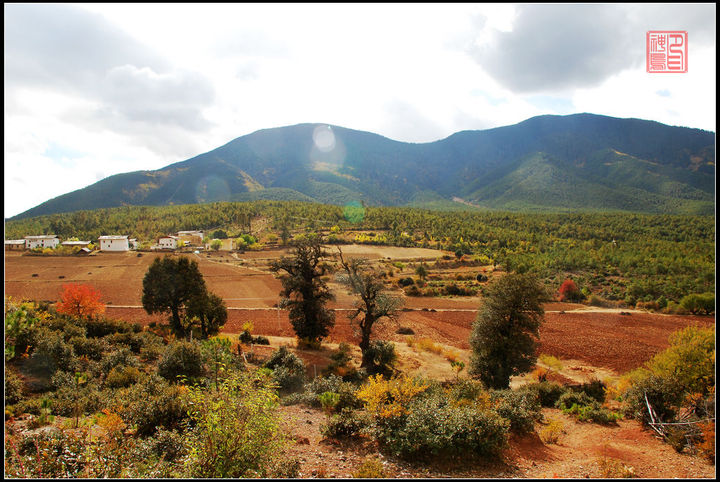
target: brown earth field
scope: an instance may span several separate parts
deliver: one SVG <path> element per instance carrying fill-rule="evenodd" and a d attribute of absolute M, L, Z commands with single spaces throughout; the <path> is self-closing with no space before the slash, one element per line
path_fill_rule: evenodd
<path fill-rule="evenodd" d="M 536 424 L 536 431 L 526 436 L 513 436 L 501 460 L 468 463 L 449 460 L 409 461 L 383 455 L 369 438 L 343 442 L 323 438 L 319 428 L 327 420 L 322 411 L 298 405 L 280 407 L 287 431 L 295 441 L 290 451 L 301 460 L 300 477 L 351 477 L 368 457 L 380 457 L 386 477 L 405 478 L 588 478 L 603 477 L 598 460 L 606 458 L 633 468 L 635 476 L 645 478 L 715 478 L 715 466 L 701 457 L 678 453 L 635 420 L 621 420 L 613 426 L 582 423 L 556 409 L 542 409 L 546 421 Z M 714 326 L 714 317 L 674 316 L 630 310 L 597 309 L 578 304 L 547 303 L 545 321 L 540 330 L 540 353 L 556 356 L 563 362 L 563 369 L 548 378 L 564 383 L 611 378 L 637 367 L 668 346 L 668 335 L 687 326 Z M 288 253 L 284 249 L 261 252 L 190 254 L 197 262 L 210 290 L 222 296 L 228 307 L 228 321 L 222 331 L 235 343 L 244 323 L 253 322 L 253 334 L 269 337 L 270 346 L 255 345 L 244 349 L 263 359 L 279 346 L 290 346 L 305 362 L 310 377 L 320 373 L 341 341 L 351 342 L 354 361 L 360 360 L 357 338 L 348 318 L 354 298 L 334 283 L 330 284 L 338 299 L 330 306 L 336 309 L 336 325 L 319 351 L 297 349 L 286 311 L 276 309 L 281 284 L 267 268 L 270 261 Z M 165 322 L 167 315 L 149 315 L 141 308 L 142 280 L 151 261 L 164 253 L 100 253 L 84 257 L 42 257 L 5 253 L 5 295 L 18 299 L 58 301 L 63 283 L 88 283 L 101 291 L 109 317 L 145 324 Z M 449 353 L 468 363 L 470 353 L 468 340 L 480 298 L 405 298 L 405 307 L 397 320 L 383 322 L 374 332 L 374 338 L 395 341 L 402 371 L 442 380 L 455 377 L 447 358 Z M 438 251 L 380 247 L 342 247 L 347 256 L 364 256 L 375 260 L 402 259 L 404 263 L 439 258 Z M 559 419 L 565 428 L 557 444 L 545 444 L 537 436 L 549 419 Z M 408 335 L 396 334 L 400 326 L 414 331 L 413 339 L 430 338 L 443 351 L 439 354 L 410 347 Z M 512 387 L 527 382 L 531 375 L 513 378 Z M 412 276 L 413 266 L 408 267 L 396 276 Z M 459 269 L 455 271 L 477 271 L 481 268 Z"/>
<path fill-rule="evenodd" d="M 550 303 L 545 306 L 545 321 L 540 330 L 540 352 L 564 359 L 579 360 L 591 366 L 607 368 L 619 374 L 637 367 L 668 346 L 668 335 L 687 326 L 714 326 L 714 317 L 674 316 L 635 311 L 600 310 L 569 303 Z M 152 322 L 161 323 L 167 318 L 163 315 L 148 315 L 141 306 L 143 276 L 153 260 L 166 254 L 129 252 L 125 253 L 97 253 L 89 256 L 61 257 L 29 256 L 18 253 L 5 253 L 5 296 L 54 302 L 59 299 L 63 283 L 86 283 L 95 287 L 103 294 L 108 316 L 146 325 Z M 267 261 L 288 253 L 283 249 L 261 252 L 188 254 L 196 260 L 209 288 L 224 299 L 228 308 L 228 321 L 222 331 L 226 333 L 240 333 L 245 322 L 252 321 L 256 335 L 292 337 L 293 333 L 286 311 L 276 309 L 281 283 L 267 268 Z M 405 308 L 396 321 L 387 321 L 378 327 L 374 335 L 379 338 L 402 342 L 406 336 L 395 334 L 399 327 L 411 328 L 418 338 L 428 337 L 439 343 L 462 350 L 469 350 L 469 336 L 480 298 L 474 297 L 441 298 L 405 297 Z M 342 246 L 344 254 L 379 258 L 391 255 L 407 261 L 436 258 L 445 253 L 428 249 L 367 246 Z M 337 284 L 330 282 L 338 300 L 329 306 L 336 309 L 336 324 L 329 337 L 331 342 L 358 342 L 348 318 L 354 299 Z"/>

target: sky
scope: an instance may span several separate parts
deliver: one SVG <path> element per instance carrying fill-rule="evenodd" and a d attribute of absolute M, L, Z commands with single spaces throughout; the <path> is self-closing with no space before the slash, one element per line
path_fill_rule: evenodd
<path fill-rule="evenodd" d="M 59 195 L 83 188 L 111 175 L 140 170 L 152 170 L 205 153 L 236 138 L 261 129 L 304 123 L 324 123 L 376 133 L 401 142 L 432 142 L 462 130 L 486 129 L 514 124 L 537 115 L 587 112 L 624 118 L 631 117 L 714 131 L 716 126 L 715 4 L 256 4 L 107 4 L 4 4 L 4 212 L 6 219 Z M 652 30 L 688 31 L 688 73 L 647 73 L 646 69 L 646 32 Z"/>

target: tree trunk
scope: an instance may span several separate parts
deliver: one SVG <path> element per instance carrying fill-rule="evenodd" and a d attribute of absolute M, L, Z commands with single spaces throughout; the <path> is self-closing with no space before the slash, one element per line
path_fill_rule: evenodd
<path fill-rule="evenodd" d="M 361 340 L 359 344 L 362 354 L 361 368 L 366 368 L 372 364 L 372 360 L 369 356 L 368 350 L 370 346 L 370 340 L 372 329 L 372 323 L 363 322 L 361 326 Z"/>

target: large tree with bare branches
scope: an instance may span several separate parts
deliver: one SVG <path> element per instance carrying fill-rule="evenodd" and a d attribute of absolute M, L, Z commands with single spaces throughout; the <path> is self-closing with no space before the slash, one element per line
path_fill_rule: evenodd
<path fill-rule="evenodd" d="M 356 323 L 360 330 L 361 340 L 359 344 L 362 354 L 361 367 L 366 368 L 372 365 L 373 361 L 369 355 L 369 351 L 373 326 L 383 318 L 396 319 L 403 302 L 401 298 L 387 294 L 384 284 L 374 271 L 370 268 L 366 259 L 360 258 L 344 259 L 342 250 L 338 247 L 340 261 L 345 272 L 338 274 L 338 280 L 360 298 L 355 305 L 355 310 L 349 315 L 350 321 Z"/>

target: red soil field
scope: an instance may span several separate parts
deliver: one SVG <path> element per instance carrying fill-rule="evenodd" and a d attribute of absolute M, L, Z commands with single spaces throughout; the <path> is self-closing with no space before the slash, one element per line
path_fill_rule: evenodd
<path fill-rule="evenodd" d="M 637 367 L 668 346 L 668 338 L 671 333 L 687 326 L 714 326 L 714 317 L 673 316 L 632 311 L 631 315 L 622 315 L 617 311 L 571 311 L 585 306 L 566 303 L 549 303 L 546 307 L 545 322 L 540 330 L 540 352 L 564 359 L 580 360 L 592 366 L 609 368 L 619 374 Z M 142 280 L 152 260 L 164 254 L 144 253 L 138 257 L 137 253 L 101 253 L 86 257 L 46 257 L 24 256 L 18 253 L 5 253 L 5 294 L 15 298 L 57 301 L 63 284 L 68 282 L 87 283 L 100 290 L 106 303 L 108 316 L 144 324 L 165 322 L 165 315 L 149 315 L 141 308 Z M 281 284 L 271 273 L 252 267 L 240 265 L 240 260 L 226 253 L 191 255 L 196 260 L 210 290 L 223 297 L 228 307 L 228 321 L 222 332 L 239 333 L 244 322 L 252 321 L 255 335 L 294 337 L 286 311 L 275 309 Z M 467 350 L 471 327 L 480 298 L 405 298 L 405 310 L 395 322 L 386 321 L 377 327 L 374 337 L 400 342 L 405 341 L 405 336 L 396 334 L 398 327 L 410 327 L 417 337 L 427 337 L 444 344 Z M 333 284 L 338 300 L 329 306 L 336 309 L 336 325 L 329 336 L 331 342 L 358 342 L 348 318 L 353 298 L 337 285 Z M 278 257 L 282 251 L 254 253 Z M 247 253 L 236 255 L 244 259 Z"/>

